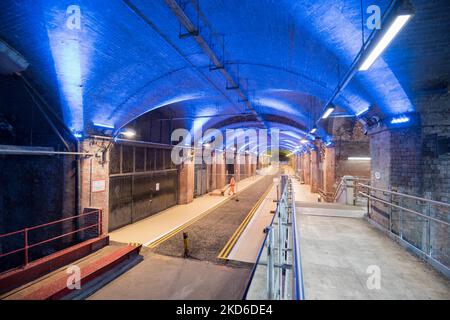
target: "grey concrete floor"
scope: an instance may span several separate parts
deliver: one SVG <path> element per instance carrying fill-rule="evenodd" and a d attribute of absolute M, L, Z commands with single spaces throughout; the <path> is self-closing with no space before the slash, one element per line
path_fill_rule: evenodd
<path fill-rule="evenodd" d="M 144 260 L 132 269 L 99 290 L 87 299 L 92 300 L 119 300 L 169 299 L 184 300 L 205 299 L 230 300 L 242 299 L 243 294 L 251 273 L 251 269 L 245 268 L 229 267 L 215 264 L 205 261 L 199 261 L 165 256 L 147 252 L 144 256 Z"/>
<path fill-rule="evenodd" d="M 297 208 L 300 236 L 302 263 L 306 299 L 450 299 L 450 283 L 445 277 L 411 254 L 384 234 L 370 225 L 365 219 L 321 216 L 302 214 L 303 208 Z M 371 275 L 368 271 L 369 266 L 378 266 L 380 271 L 380 289 L 368 289 L 367 280 Z"/>

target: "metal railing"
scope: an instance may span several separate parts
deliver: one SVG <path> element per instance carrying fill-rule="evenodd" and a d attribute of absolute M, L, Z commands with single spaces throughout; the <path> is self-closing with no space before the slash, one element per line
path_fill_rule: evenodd
<path fill-rule="evenodd" d="M 281 178 L 280 188 L 282 191 L 277 202 L 277 207 L 271 225 L 265 229 L 266 235 L 263 245 L 260 250 L 255 266 L 252 273 L 252 277 L 245 295 L 245 299 L 291 300 L 300 300 L 304 299 L 303 281 L 301 267 L 301 263 L 299 243 L 299 236 L 296 223 L 295 202 L 294 195 L 292 189 L 292 184 L 288 176 L 283 175 Z M 260 289 L 265 287 L 264 292 Z"/>
<path fill-rule="evenodd" d="M 3 234 L 0 235 L 0 259 L 4 258 L 23 252 L 23 262 L 8 269 L 4 270 L 0 270 L 1 273 L 17 267 L 26 266 L 33 260 L 29 255 L 30 250 L 59 239 L 91 230 L 94 230 L 95 235 L 102 235 L 102 210 L 96 209 L 78 215 L 54 221 L 47 223 L 25 228 L 20 230 Z M 45 229 L 51 227 L 58 227 L 64 229 L 63 223 L 68 222 L 74 222 L 74 220 L 82 218 L 88 220 L 74 230 L 71 224 L 70 227 L 71 231 L 65 232 L 58 229 L 57 231 L 53 230 L 53 232 Z M 22 242 L 23 245 L 7 252 L 3 252 L 4 247 L 16 247 L 17 242 Z M 44 237 L 48 233 L 58 234 L 51 237 Z M 34 242 L 31 238 L 40 239 Z M 79 225 L 80 221 L 75 221 Z"/>
<path fill-rule="evenodd" d="M 351 176 L 343 176 L 341 179 L 339 184 L 334 192 L 332 202 L 342 202 L 341 196 L 345 193 L 345 203 L 349 205 L 356 205 L 360 189 L 361 182 L 370 183 L 371 180 L 368 178 L 357 177 Z"/>
<path fill-rule="evenodd" d="M 391 190 L 387 190 L 359 183 L 359 187 L 363 188 L 365 192 L 359 190 L 359 195 L 368 199 L 367 206 L 367 215 L 373 221 L 377 222 L 377 225 L 383 228 L 393 237 L 399 240 L 399 242 L 427 261 L 437 269 L 449 277 L 450 275 L 450 239 L 449 235 L 450 227 L 450 204 L 420 197 L 410 195 Z"/>

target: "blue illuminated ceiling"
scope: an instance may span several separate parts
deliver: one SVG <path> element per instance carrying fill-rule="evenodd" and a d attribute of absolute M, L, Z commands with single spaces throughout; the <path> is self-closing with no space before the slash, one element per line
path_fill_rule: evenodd
<path fill-rule="evenodd" d="M 186 32 L 164 0 L 131 0 L 139 15 L 124 0 L 26 0 L 20 1 L 2 0 L 0 4 L 0 37 L 24 55 L 31 64 L 26 74 L 63 117 L 68 127 L 75 131 L 84 131 L 93 121 L 120 128 L 141 115 L 154 109 L 170 107 L 179 116 L 194 116 L 228 114 L 231 122 L 234 114 L 248 113 L 235 91 L 226 89 L 227 85 L 219 71 L 210 71 L 210 61 L 192 37 L 180 39 L 178 34 Z M 201 23 L 200 33 L 207 31 L 225 35 L 225 67 L 239 83 L 258 113 L 265 119 L 265 126 L 278 127 L 300 136 L 311 129 L 338 83 L 361 47 L 361 23 L 360 0 L 305 0 L 301 1 L 283 0 L 212 0 L 200 1 Z M 344 91 L 334 102 L 348 113 L 356 113 L 376 104 L 382 115 L 392 115 L 415 111 L 414 103 L 417 91 L 435 78 L 449 79 L 449 19 L 444 17 L 450 10 L 448 1 L 417 1 L 412 1 L 417 11 L 416 15 L 384 54 L 369 71 L 357 74 Z M 73 12 L 66 9 L 74 4 L 80 8 L 80 29 L 68 27 L 67 22 Z M 206 128 L 222 124 L 223 118 L 210 117 L 199 120 Z M 193 10 L 195 1 L 180 1 L 186 4 L 186 13 L 195 22 L 197 14 Z M 377 4 L 385 11 L 388 0 L 375 1 L 363 5 Z M 213 41 L 213 50 L 221 57 L 221 44 Z M 286 138 L 286 147 L 299 142 L 297 137 Z M 432 19 L 437 15 L 440 24 L 437 29 Z M 323 136 L 325 132 L 321 129 L 317 132 Z"/>

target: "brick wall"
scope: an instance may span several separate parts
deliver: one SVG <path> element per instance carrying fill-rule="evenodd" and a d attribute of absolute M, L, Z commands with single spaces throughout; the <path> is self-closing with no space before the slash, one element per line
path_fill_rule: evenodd
<path fill-rule="evenodd" d="M 412 124 L 408 124 L 402 128 L 389 128 L 383 127 L 371 130 L 370 135 L 370 145 L 372 161 L 372 182 L 375 187 L 386 189 L 390 186 L 399 192 L 449 203 L 450 195 L 450 104 L 449 94 L 437 96 L 424 96 L 416 100 L 415 104 L 419 115 Z M 389 216 L 391 216 L 393 231 L 423 250 L 431 249 L 432 255 L 443 263 L 449 265 L 448 247 L 450 247 L 449 227 L 436 223 L 431 223 L 431 248 L 427 234 L 427 223 L 425 219 L 395 209 L 391 211 L 389 207 L 379 203 L 373 206 L 372 218 L 388 227 Z M 449 209 L 442 206 L 427 206 L 415 200 L 403 200 L 399 197 L 394 197 L 393 201 L 407 208 L 448 221 L 449 217 Z M 387 199 L 389 197 L 379 193 L 378 197 Z M 378 179 L 374 174 L 378 172 Z"/>

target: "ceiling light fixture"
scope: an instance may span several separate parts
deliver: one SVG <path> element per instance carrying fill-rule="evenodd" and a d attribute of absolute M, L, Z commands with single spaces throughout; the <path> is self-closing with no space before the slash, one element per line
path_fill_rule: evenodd
<path fill-rule="evenodd" d="M 391 120 L 391 124 L 396 124 L 405 123 L 410 121 L 410 118 L 406 116 L 401 116 L 399 117 L 395 117 Z"/>
<path fill-rule="evenodd" d="M 127 138 L 132 138 L 136 136 L 136 132 L 134 130 L 130 129 L 127 129 L 121 132 L 121 134 Z"/>
<path fill-rule="evenodd" d="M 372 159 L 369 157 L 348 157 L 348 160 L 353 161 L 369 161 Z"/>
<path fill-rule="evenodd" d="M 327 119 L 335 109 L 335 108 L 330 106 L 330 107 L 327 108 L 322 117 L 322 119 Z"/>
<path fill-rule="evenodd" d="M 115 128 L 114 125 L 111 125 L 99 123 L 94 122 L 93 124 L 95 127 L 99 127 L 109 129 L 113 129 Z"/>
<path fill-rule="evenodd" d="M 407 23 L 414 14 L 414 9 L 412 5 L 407 1 L 401 1 L 400 6 L 396 10 L 394 14 L 392 19 L 392 23 L 388 24 L 386 31 L 381 34 L 379 40 L 369 49 L 368 53 L 365 57 L 360 65 L 359 70 L 364 71 L 368 70 L 371 66 L 382 53 L 395 37 Z"/>

